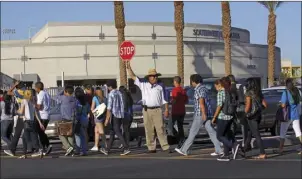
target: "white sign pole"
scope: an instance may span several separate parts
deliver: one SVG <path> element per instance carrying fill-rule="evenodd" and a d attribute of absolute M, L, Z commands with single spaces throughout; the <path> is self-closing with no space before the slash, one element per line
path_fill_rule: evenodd
<path fill-rule="evenodd" d="M 62 71 L 61 78 L 62 83 L 62 87 L 64 87 L 64 71 Z"/>

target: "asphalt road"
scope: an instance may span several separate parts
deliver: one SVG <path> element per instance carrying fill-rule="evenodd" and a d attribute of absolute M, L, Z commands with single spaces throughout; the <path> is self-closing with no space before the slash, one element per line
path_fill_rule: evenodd
<path fill-rule="evenodd" d="M 176 153 L 168 154 L 159 150 L 154 154 L 145 154 L 146 147 L 139 148 L 135 147 L 135 143 L 132 143 L 132 152 L 127 156 L 120 157 L 120 149 L 114 149 L 112 155 L 105 156 L 97 152 L 89 152 L 89 155 L 84 157 L 62 157 L 63 151 L 60 144 L 54 144 L 54 150 L 51 155 L 41 159 L 36 158 L 23 160 L 1 155 L 1 179 L 6 178 L 99 178 L 301 178 L 301 156 L 297 154 L 296 149 L 300 146 L 290 146 L 286 148 L 287 152 L 283 155 L 279 155 L 273 152 L 273 149 L 267 149 L 268 159 L 264 160 L 253 160 L 250 157 L 258 154 L 257 148 L 247 154 L 248 158 L 229 162 L 218 162 L 215 157 L 209 155 L 213 150 L 212 145 L 206 142 L 193 145 L 191 155 L 187 156 L 181 156 Z"/>

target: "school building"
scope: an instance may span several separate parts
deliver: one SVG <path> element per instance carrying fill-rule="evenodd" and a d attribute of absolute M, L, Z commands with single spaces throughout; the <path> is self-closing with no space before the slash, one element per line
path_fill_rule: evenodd
<path fill-rule="evenodd" d="M 99 85 L 105 83 L 107 79 L 118 79 L 119 74 L 119 58 L 117 40 L 117 31 L 113 22 L 83 22 L 71 23 L 49 22 L 30 39 L 24 40 L 13 40 L 1 41 L 1 72 L 4 74 L 16 79 L 35 82 L 40 80 L 44 82 L 47 87 L 52 87 L 61 85 L 63 71 L 65 83 L 77 85 L 84 83 L 90 83 Z M 168 81 L 177 74 L 177 70 L 176 33 L 173 22 L 127 22 L 125 29 L 125 39 L 133 41 L 136 47 L 136 53 L 131 63 L 134 71 L 138 76 L 143 77 L 147 73 L 149 68 L 154 68 L 162 74 L 162 81 Z M 224 76 L 224 45 L 222 35 L 222 26 L 218 25 L 211 25 L 186 23 L 184 30 L 184 51 L 185 85 L 189 85 L 189 78 L 191 74 L 198 73 L 205 77 L 220 77 Z M 250 43 L 250 32 L 245 29 L 232 27 L 232 72 L 236 77 L 245 78 L 252 76 L 261 78 L 263 87 L 267 87 L 267 55 L 267 45 L 257 44 Z M 276 57 L 275 78 L 279 78 L 281 70 L 280 48 L 276 47 Z"/>

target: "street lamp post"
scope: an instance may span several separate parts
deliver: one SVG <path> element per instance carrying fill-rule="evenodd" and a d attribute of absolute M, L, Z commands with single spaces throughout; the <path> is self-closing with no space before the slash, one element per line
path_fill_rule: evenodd
<path fill-rule="evenodd" d="M 8 40 L 10 40 L 10 34 L 13 34 L 11 35 L 16 34 L 16 30 L 14 29 L 9 28 L 5 28 L 3 29 L 2 30 L 2 34 L 4 35 L 8 34 Z"/>
<path fill-rule="evenodd" d="M 32 36 L 31 38 L 32 30 L 35 29 L 37 28 L 33 26 L 32 27 L 31 25 L 28 29 L 28 33 L 29 43 L 32 43 Z"/>

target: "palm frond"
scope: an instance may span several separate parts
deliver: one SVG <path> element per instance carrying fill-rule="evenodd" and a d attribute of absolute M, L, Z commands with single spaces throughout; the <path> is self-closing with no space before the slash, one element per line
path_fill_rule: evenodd
<path fill-rule="evenodd" d="M 282 3 L 283 5 L 284 3 L 284 1 L 277 1 L 276 8 L 276 9 L 280 7 Z"/>
<path fill-rule="evenodd" d="M 275 12 L 278 7 L 281 7 L 279 6 L 285 2 L 282 1 L 258 1 L 258 3 L 259 3 L 269 10 L 271 12 Z"/>

